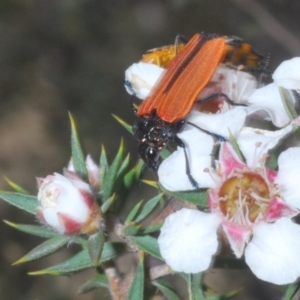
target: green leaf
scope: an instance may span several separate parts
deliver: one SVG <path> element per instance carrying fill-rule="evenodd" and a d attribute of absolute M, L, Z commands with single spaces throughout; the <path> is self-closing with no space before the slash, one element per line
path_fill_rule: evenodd
<path fill-rule="evenodd" d="M 137 164 L 125 175 L 123 180 L 124 182 L 125 187 L 129 190 L 131 189 L 133 185 L 137 182 L 140 176 L 141 170 L 144 164 L 144 162 L 143 161 L 139 159 Z"/>
<path fill-rule="evenodd" d="M 140 300 L 144 299 L 144 277 L 145 279 L 144 270 L 144 256 L 142 251 L 140 254 L 140 256 L 138 266 L 129 290 L 127 297 L 128 300 Z"/>
<path fill-rule="evenodd" d="M 101 210 L 103 213 L 104 214 L 108 211 L 112 204 L 115 202 L 116 198 L 116 194 L 114 193 L 111 197 L 104 202 L 101 207 Z"/>
<path fill-rule="evenodd" d="M 131 242 L 132 242 L 141 249 L 145 251 L 147 253 L 153 256 L 162 260 L 161 254 L 160 253 L 158 244 L 156 239 L 150 236 L 146 235 L 147 236 L 130 236 L 128 237 Z"/>
<path fill-rule="evenodd" d="M 36 271 L 28 273 L 30 275 L 51 275 L 55 276 L 62 275 L 67 275 L 71 273 L 79 271 L 83 269 L 89 268 L 93 266 L 90 257 L 89 253 L 87 249 L 86 249 L 76 254 L 76 255 L 64 262 L 48 268 L 43 270 Z M 102 255 L 100 261 L 101 263 L 109 260 L 114 258 L 121 253 L 125 251 L 125 243 L 116 243 L 106 242 L 104 245 Z"/>
<path fill-rule="evenodd" d="M 82 149 L 77 130 L 75 122 L 70 112 L 69 115 L 71 126 L 71 140 L 72 156 L 72 160 L 74 167 L 75 171 L 82 179 L 87 181 L 88 179 L 88 174 L 86 166 L 85 159 Z"/>
<path fill-rule="evenodd" d="M 28 191 L 27 191 L 20 186 L 14 182 L 12 181 L 8 178 L 4 176 L 5 181 L 9 184 L 9 186 L 13 188 L 15 191 L 15 192 L 23 194 L 29 194 Z"/>
<path fill-rule="evenodd" d="M 122 164 L 119 169 L 116 176 L 118 177 L 122 175 L 123 175 L 123 174 L 128 167 L 130 160 L 130 154 L 127 154 L 127 155 L 123 161 Z"/>
<path fill-rule="evenodd" d="M 173 288 L 170 283 L 163 279 L 158 279 L 160 280 L 153 281 L 152 284 L 156 286 L 169 300 L 180 300 L 180 299 L 173 290 Z"/>
<path fill-rule="evenodd" d="M 10 226 L 20 231 L 33 235 L 45 238 L 51 238 L 59 235 L 59 234 L 51 230 L 46 227 L 35 225 L 18 224 L 8 221 L 4 220 L 5 223 Z"/>
<path fill-rule="evenodd" d="M 142 235 L 152 233 L 157 231 L 161 229 L 159 228 L 161 228 L 163 224 L 161 223 L 156 223 L 158 224 L 151 225 L 145 228 L 140 228 L 139 233 L 140 234 Z"/>
<path fill-rule="evenodd" d="M 121 139 L 121 143 L 117 154 L 111 166 L 106 173 L 106 175 L 103 180 L 102 187 L 102 192 L 103 200 L 106 201 L 112 194 L 113 188 L 116 178 L 117 174 L 122 163 L 122 159 L 124 151 L 123 142 Z"/>
<path fill-rule="evenodd" d="M 129 133 L 133 134 L 132 127 L 132 126 L 127 123 L 123 120 L 117 116 L 113 114 L 111 115 L 116 119 L 118 123 L 122 125 Z"/>
<path fill-rule="evenodd" d="M 103 231 L 100 230 L 94 234 L 89 236 L 88 241 L 88 249 L 90 257 L 91 260 L 94 266 L 98 266 L 101 256 L 105 240 L 105 237 Z"/>
<path fill-rule="evenodd" d="M 125 221 L 125 225 L 127 225 L 133 220 L 141 206 L 143 202 L 143 200 L 139 201 L 141 202 L 138 202 L 130 212 L 127 217 Z"/>
<path fill-rule="evenodd" d="M 208 207 L 207 196 L 207 191 L 199 190 L 183 192 L 176 192 L 168 191 L 164 189 L 162 189 L 164 193 L 171 196 L 187 202 L 190 202 L 203 207 Z"/>
<path fill-rule="evenodd" d="M 100 184 L 102 184 L 105 176 L 106 176 L 107 171 L 109 167 L 106 152 L 105 148 L 102 144 L 100 159 L 99 165 L 100 167 L 99 180 Z"/>
<path fill-rule="evenodd" d="M 139 212 L 137 216 L 136 216 L 134 220 L 135 222 L 139 222 L 148 216 L 153 210 L 157 204 L 162 198 L 163 194 L 160 194 L 158 195 L 146 202 L 146 203 Z"/>
<path fill-rule="evenodd" d="M 124 234 L 122 235 L 128 236 L 132 236 L 136 235 L 139 231 L 140 227 L 140 225 L 130 224 L 128 225 L 124 228 L 122 232 Z"/>
<path fill-rule="evenodd" d="M 80 287 L 79 286 L 78 293 L 81 294 L 86 293 L 92 290 L 102 287 L 108 288 L 109 287 L 108 282 L 106 275 L 102 274 L 100 274 L 93 278 L 88 281 Z"/>
<path fill-rule="evenodd" d="M 295 119 L 298 115 L 298 113 L 296 112 L 294 104 L 295 100 L 294 101 L 295 96 L 294 96 L 292 91 L 284 88 L 282 87 L 278 87 L 282 102 L 284 106 L 286 112 L 288 116 L 291 121 Z"/>
<path fill-rule="evenodd" d="M 188 277 L 188 286 L 189 300 L 205 300 L 205 298 L 202 292 L 201 285 L 201 278 L 202 274 L 200 273 L 196 274 L 189 274 Z"/>
<path fill-rule="evenodd" d="M 236 139 L 232 133 L 230 131 L 229 140 L 229 141 L 235 152 L 237 154 L 241 161 L 245 162 L 245 159 L 241 151 Z"/>
<path fill-rule="evenodd" d="M 165 159 L 171 155 L 171 152 L 167 149 L 166 148 L 162 150 L 160 154 L 160 156 L 164 159 Z"/>
<path fill-rule="evenodd" d="M 48 255 L 56 251 L 61 248 L 70 241 L 70 237 L 61 235 L 54 237 L 44 242 L 32 250 L 20 259 L 14 263 L 12 264 L 15 265 L 23 263 L 30 261 L 35 260 Z"/>
<path fill-rule="evenodd" d="M 297 300 L 295 297 L 295 299 L 293 298 L 296 294 L 300 287 L 299 282 L 292 284 L 288 286 L 288 289 L 287 289 L 283 299 L 286 300 Z"/>
<path fill-rule="evenodd" d="M 0 191 L 0 198 L 1 198 L 10 204 L 15 206 L 30 213 L 35 215 L 38 204 L 38 199 L 34 196 L 17 193 Z"/>

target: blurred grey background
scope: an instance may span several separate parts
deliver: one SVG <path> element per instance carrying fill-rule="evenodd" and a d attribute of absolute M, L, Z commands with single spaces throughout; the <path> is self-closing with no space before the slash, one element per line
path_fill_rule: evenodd
<path fill-rule="evenodd" d="M 268 0 L 263 1 L 243 0 L 166 0 L 162 1 L 138 0 L 1 0 L 0 7 L 0 189 L 10 189 L 2 176 L 7 176 L 34 194 L 36 190 L 35 177 L 43 177 L 55 171 L 60 173 L 70 158 L 70 130 L 67 112 L 71 111 L 77 120 L 85 150 L 98 160 L 101 144 L 105 144 L 111 159 L 116 153 L 121 137 L 125 138 L 127 149 L 132 151 L 133 161 L 136 156 L 136 141 L 111 117 L 112 112 L 131 123 L 134 118 L 129 97 L 123 88 L 124 72 L 129 65 L 138 60 L 146 50 L 173 43 L 175 36 L 179 33 L 189 38 L 196 32 L 202 31 L 224 35 L 236 35 L 253 44 L 256 50 L 262 53 L 271 53 L 271 71 L 283 60 L 300 54 L 300 0 Z M 30 271 L 41 269 L 66 259 L 75 248 L 71 247 L 38 262 L 12 267 L 13 263 L 43 240 L 17 232 L 0 222 L 0 299 L 32 300 L 109 299 L 108 291 L 101 290 L 82 296 L 76 294 L 77 287 L 95 274 L 93 269 L 70 277 L 34 277 L 25 275 Z M 280 288 L 268 285 L 268 291 L 263 290 L 264 284 L 258 281 L 251 284 L 240 275 L 231 278 L 234 289 L 236 280 L 240 279 L 249 296 L 242 299 L 279 299 Z M 35 223 L 31 216 L 0 201 L 0 218 L 19 223 Z"/>

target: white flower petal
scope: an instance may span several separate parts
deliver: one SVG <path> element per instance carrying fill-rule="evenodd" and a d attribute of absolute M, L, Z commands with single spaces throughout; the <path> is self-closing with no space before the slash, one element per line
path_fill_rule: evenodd
<path fill-rule="evenodd" d="M 248 99 L 249 106 L 246 108 L 249 114 L 250 114 L 256 111 L 263 110 L 267 112 L 271 119 L 274 125 L 278 127 L 282 127 L 291 121 L 285 110 L 279 91 L 278 86 L 273 83 L 256 90 Z"/>
<path fill-rule="evenodd" d="M 169 216 L 162 227 L 158 242 L 160 248 L 161 256 L 165 259 L 167 264 L 175 271 L 189 273 L 197 273 L 206 270 L 209 266 L 212 260 L 212 256 L 216 253 L 218 248 L 217 231 L 220 221 L 216 214 L 209 214 L 194 210 L 184 208 Z"/>
<path fill-rule="evenodd" d="M 200 188 L 215 186 L 210 174 L 203 170 L 211 167 L 212 159 L 211 154 L 214 142 L 212 137 L 195 128 L 187 127 L 187 129 L 177 135 L 185 144 L 188 156 L 192 176 L 196 181 Z M 183 149 L 182 147 L 177 147 L 177 150 L 161 163 L 158 170 L 159 181 L 165 189 L 173 191 L 181 191 L 194 189 L 186 173 L 186 162 Z"/>
<path fill-rule="evenodd" d="M 234 108 L 224 113 L 212 114 L 201 113 L 196 111 L 193 111 L 188 118 L 188 122 L 190 122 L 196 125 L 202 129 L 206 130 L 212 133 L 218 134 L 226 139 L 228 139 L 230 135 L 230 131 L 234 136 L 239 132 L 244 124 L 246 116 L 246 112 L 244 108 L 240 107 L 234 107 Z"/>
<path fill-rule="evenodd" d="M 125 72 L 125 88 L 129 94 L 133 94 L 140 99 L 145 99 L 150 93 L 152 89 L 156 83 L 162 75 L 164 71 L 164 69 L 156 65 L 148 63 L 140 62 L 139 63 L 135 63 L 128 68 Z"/>
<path fill-rule="evenodd" d="M 275 183 L 277 183 L 280 190 L 280 196 L 283 197 L 284 201 L 288 204 L 296 208 L 300 209 L 300 147 L 292 147 L 281 153 L 278 159 L 278 165 L 279 169 L 277 179 L 276 177 Z"/>
<path fill-rule="evenodd" d="M 300 226 L 294 223 L 289 218 L 283 218 L 273 223 L 261 223 L 253 227 L 253 238 L 245 250 L 245 256 L 246 262 L 257 277 L 265 281 L 280 285 L 292 283 L 300 276 L 300 261 L 299 257 L 300 241 Z"/>
<path fill-rule="evenodd" d="M 275 71 L 273 75 L 273 79 L 275 83 L 276 84 L 287 89 L 300 89 L 300 57 L 295 57 L 295 58 L 282 62 Z"/>
<path fill-rule="evenodd" d="M 281 138 L 282 138 L 292 131 L 293 128 L 292 125 L 288 125 L 288 126 L 280 130 L 274 131 L 270 131 L 252 128 L 248 127 L 244 127 L 241 131 L 237 139 L 238 144 L 243 154 L 246 159 L 248 166 L 253 168 L 257 167 L 261 167 L 260 159 L 271 149 L 276 146 Z"/>
<path fill-rule="evenodd" d="M 200 98 L 204 98 L 213 94 L 218 93 L 223 93 L 227 95 L 232 101 L 239 103 L 245 102 L 257 88 L 257 81 L 255 77 L 248 73 L 237 69 L 228 68 L 228 66 L 220 65 L 215 72 L 212 77 L 209 84 L 201 93 Z M 228 104 L 224 101 L 224 105 L 228 108 Z"/>

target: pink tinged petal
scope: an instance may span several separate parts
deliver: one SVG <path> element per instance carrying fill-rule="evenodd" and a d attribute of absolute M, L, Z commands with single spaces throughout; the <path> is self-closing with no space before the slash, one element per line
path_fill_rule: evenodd
<path fill-rule="evenodd" d="M 214 114 L 210 114 L 202 113 L 195 111 L 192 112 L 188 118 L 188 121 L 209 132 L 217 134 L 227 139 L 229 138 L 231 132 L 235 137 L 239 132 L 244 124 L 246 116 L 246 110 L 241 107 L 235 107 L 230 110 L 223 113 Z"/>
<path fill-rule="evenodd" d="M 274 183 L 275 179 L 276 181 L 277 176 L 277 172 L 271 169 L 267 168 L 265 169 L 268 180 L 272 183 Z"/>
<path fill-rule="evenodd" d="M 46 222 L 43 211 L 43 209 L 40 205 L 38 208 L 37 206 L 37 210 L 36 212 L 37 216 L 42 222 Z"/>
<path fill-rule="evenodd" d="M 280 154 L 278 161 L 278 176 L 275 182 L 276 182 L 280 191 L 280 195 L 284 200 L 287 204 L 299 209 L 300 209 L 300 147 L 294 147 L 288 149 Z"/>
<path fill-rule="evenodd" d="M 93 185 L 99 184 L 99 172 L 100 168 L 99 167 L 94 161 L 89 154 L 88 156 L 87 154 L 86 160 L 86 164 L 88 172 L 90 184 L 91 183 L 95 184 Z"/>
<path fill-rule="evenodd" d="M 291 221 L 289 218 L 282 218 L 274 223 L 259 223 L 253 227 L 253 238 L 245 250 L 245 259 L 251 270 L 259 279 L 280 285 L 288 284 L 294 282 L 300 275 L 300 261 L 299 257 L 300 241 L 300 226 Z"/>
<path fill-rule="evenodd" d="M 198 211 L 184 208 L 169 216 L 162 227 L 158 242 L 160 248 L 161 256 L 165 259 L 167 264 L 175 271 L 189 273 L 197 273 L 206 270 L 211 264 L 213 256 L 218 251 L 217 229 L 220 224 L 220 220 L 216 214 L 208 214 Z"/>
<path fill-rule="evenodd" d="M 37 178 L 39 177 L 36 178 L 37 184 L 38 189 L 41 187 L 44 181 L 44 178 Z"/>
<path fill-rule="evenodd" d="M 201 188 L 214 186 L 215 184 L 209 173 L 205 172 L 204 170 L 211 167 L 211 154 L 214 142 L 212 137 L 195 128 L 190 128 L 177 135 L 185 144 L 188 156 L 191 173 L 193 177 Z M 183 149 L 182 147 L 177 147 L 177 150 L 171 154 L 168 158 L 163 161 L 159 167 L 158 172 L 159 181 L 166 190 L 177 191 L 190 190 L 194 189 L 186 173 L 186 162 Z"/>
<path fill-rule="evenodd" d="M 215 189 L 213 190 L 209 190 L 208 193 L 208 199 L 207 199 L 209 207 L 212 212 L 214 212 L 215 209 L 219 207 L 218 201 L 219 197 L 219 189 Z"/>
<path fill-rule="evenodd" d="M 237 139 L 238 144 L 247 162 L 247 165 L 252 168 L 262 167 L 261 159 L 264 155 L 268 153 L 268 151 L 277 145 L 280 139 L 284 137 L 290 133 L 293 129 L 293 125 L 289 125 L 284 128 L 280 130 L 274 131 L 270 131 L 252 128 L 250 127 L 244 127 L 241 131 Z"/>
<path fill-rule="evenodd" d="M 251 235 L 251 228 L 242 226 L 229 222 L 223 222 L 222 225 L 223 229 L 226 234 L 227 238 L 234 253 L 237 258 L 240 258 L 243 254 L 246 243 L 248 242 Z"/>
<path fill-rule="evenodd" d="M 279 198 L 274 198 L 271 202 L 269 206 L 268 210 L 265 217 L 265 221 L 268 222 L 273 222 L 283 217 L 293 218 L 295 216 L 299 214 L 299 211 L 288 205 Z"/>
<path fill-rule="evenodd" d="M 300 89 L 300 57 L 296 57 L 289 60 L 287 60 L 281 63 L 275 71 L 272 76 L 275 84 L 276 84 L 287 89 Z"/>
<path fill-rule="evenodd" d="M 68 164 L 67 169 L 68 170 L 72 172 L 75 172 L 74 164 L 73 163 L 72 158 L 71 158 Z"/>
<path fill-rule="evenodd" d="M 95 199 L 92 193 L 90 193 L 84 190 L 79 190 L 80 193 L 82 197 L 84 202 L 90 210 L 92 208 L 95 202 Z"/>
<path fill-rule="evenodd" d="M 132 87 L 124 86 L 129 94 L 133 94 L 140 99 L 145 99 L 150 93 L 155 84 L 156 84 L 162 75 L 164 71 L 164 69 L 156 65 L 148 63 L 141 62 L 135 63 L 128 68 L 125 72 L 125 81 L 128 81 Z"/>
<path fill-rule="evenodd" d="M 63 171 L 64 176 L 68 178 L 68 179 L 77 180 L 82 180 L 80 176 L 76 173 L 72 171 L 68 168 L 69 169 L 64 168 Z"/>
<path fill-rule="evenodd" d="M 223 142 L 221 145 L 219 157 L 219 161 L 221 166 L 222 172 L 223 173 L 227 175 L 231 174 L 233 170 L 238 169 L 243 169 L 246 165 L 241 161 L 236 153 L 228 142 Z"/>
<path fill-rule="evenodd" d="M 82 224 L 78 222 L 71 217 L 66 214 L 62 213 L 58 213 L 57 215 L 60 223 L 62 227 L 64 235 L 65 234 L 75 234 L 80 232 Z"/>
<path fill-rule="evenodd" d="M 259 89 L 254 92 L 248 100 L 249 106 L 246 108 L 249 114 L 253 113 L 253 112 L 262 110 L 266 112 L 269 117 L 270 117 L 273 124 L 278 127 L 283 127 L 291 121 L 288 115 L 285 110 L 277 84 L 272 83 Z"/>

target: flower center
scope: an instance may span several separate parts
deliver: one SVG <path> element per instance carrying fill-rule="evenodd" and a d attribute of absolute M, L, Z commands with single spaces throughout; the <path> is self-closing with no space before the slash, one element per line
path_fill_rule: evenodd
<path fill-rule="evenodd" d="M 267 209 L 270 201 L 270 194 L 268 185 L 261 175 L 253 172 L 245 172 L 234 176 L 225 181 L 219 192 L 219 206 L 221 211 L 228 220 L 241 225 L 249 226 L 250 225 L 263 216 Z"/>

